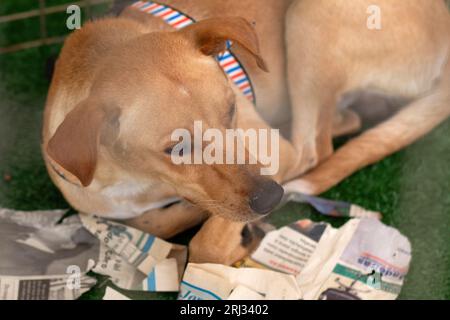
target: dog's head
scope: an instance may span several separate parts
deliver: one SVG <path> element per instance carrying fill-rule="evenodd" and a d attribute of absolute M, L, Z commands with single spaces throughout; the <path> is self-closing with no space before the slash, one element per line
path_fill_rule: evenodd
<path fill-rule="evenodd" d="M 226 50 L 227 41 L 231 41 L 253 57 L 260 68 L 266 70 L 265 63 L 260 55 L 258 42 L 254 29 L 246 20 L 239 18 L 223 18 L 203 21 L 176 32 L 157 32 L 144 35 L 111 52 L 96 72 L 96 78 L 89 97 L 69 113 L 47 145 L 47 153 L 51 159 L 67 172 L 74 176 L 87 188 L 93 180 L 100 152 L 105 154 L 121 168 L 139 180 L 157 180 L 168 183 L 176 189 L 179 195 L 211 212 L 236 220 L 251 220 L 268 213 L 280 202 L 284 190 L 271 179 L 260 176 L 258 165 L 219 164 L 175 164 L 173 160 L 173 147 L 179 143 L 172 140 L 172 133 L 179 128 L 194 135 L 194 122 L 201 121 L 203 129 L 214 128 L 222 132 L 236 127 L 236 98 L 229 80 L 213 57 Z M 197 152 L 194 147 L 190 152 Z"/>

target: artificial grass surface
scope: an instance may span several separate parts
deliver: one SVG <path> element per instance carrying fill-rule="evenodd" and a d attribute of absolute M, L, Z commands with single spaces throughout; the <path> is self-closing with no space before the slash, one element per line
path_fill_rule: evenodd
<path fill-rule="evenodd" d="M 429 135 L 408 148 L 376 164 L 357 173 L 323 196 L 355 203 L 384 214 L 383 222 L 397 228 L 411 240 L 413 251 L 411 268 L 400 297 L 402 299 L 450 299 L 450 119 Z M 0 56 L 0 206 L 23 210 L 56 209 L 69 207 L 60 193 L 52 184 L 47 175 L 40 151 L 40 134 L 43 109 L 48 86 L 44 76 L 44 68 L 47 57 L 59 51 L 60 45 L 53 45 Z M 336 227 L 342 225 L 346 220 L 324 218 L 315 213 L 312 209 L 303 205 L 290 204 L 272 215 L 272 222 L 280 227 L 298 219 L 309 218 L 314 220 L 331 222 Z M 174 299 L 176 294 L 149 294 L 125 292 L 129 297 L 144 299 Z M 83 296 L 84 299 L 100 299 L 105 286 L 100 286 Z M 192 231 L 173 240 L 180 243 L 186 242 L 195 231 Z M 9 43 L 10 37 L 0 27 L 0 39 Z M 2 0 L 0 14 L 10 13 Z M 9 0 L 6 4 L 30 2 L 35 1 L 25 0 L 15 1 Z M 101 278 L 98 283 L 105 284 L 105 279 Z"/>

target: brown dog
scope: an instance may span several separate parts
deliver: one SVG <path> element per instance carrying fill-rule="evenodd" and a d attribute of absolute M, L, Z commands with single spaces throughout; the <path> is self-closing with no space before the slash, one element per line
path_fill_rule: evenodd
<path fill-rule="evenodd" d="M 128 8 L 117 18 L 106 19 L 88 24 L 68 38 L 58 61 L 45 112 L 43 150 L 50 175 L 70 203 L 78 210 L 114 219 L 126 219 L 129 224 L 161 237 L 167 238 L 200 223 L 213 214 L 190 244 L 191 261 L 231 263 L 245 255 L 248 249 L 242 246 L 241 232 L 245 223 L 268 213 L 279 203 L 283 192 L 277 183 L 258 174 L 259 165 L 175 165 L 168 154 L 172 150 L 171 131 L 180 128 L 192 129 L 194 122 L 200 120 L 210 128 L 270 129 L 290 123 L 292 141 L 280 139 L 280 169 L 273 179 L 279 183 L 289 181 L 317 167 L 291 184 L 308 193 L 316 194 L 326 190 L 362 167 L 375 162 L 415 141 L 447 118 L 450 113 L 450 17 L 443 1 L 410 0 L 400 3 L 390 0 L 306 0 L 290 1 L 270 0 L 194 1 L 168 0 L 161 1 L 201 21 L 176 32 L 159 18 Z M 337 112 L 342 95 L 357 90 L 373 90 L 391 96 L 400 96 L 415 101 L 392 118 L 358 137 L 332 155 L 332 136 L 358 128 L 359 118 L 351 112 Z M 227 78 L 213 57 L 226 50 L 226 40 L 234 42 L 233 50 L 250 75 L 257 98 L 256 108 Z M 381 10 L 381 29 L 373 30 L 367 26 L 368 9 L 375 1 Z M 175 196 L 187 199 L 162 210 Z M 248 22 L 255 22 L 255 29 Z"/>

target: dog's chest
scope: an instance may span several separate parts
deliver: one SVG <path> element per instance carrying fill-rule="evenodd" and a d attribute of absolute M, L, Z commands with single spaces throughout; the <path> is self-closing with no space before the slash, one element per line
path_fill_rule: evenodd
<path fill-rule="evenodd" d="M 107 216 L 112 219 L 129 219 L 134 218 L 152 210 L 160 209 L 179 200 L 179 198 L 174 196 L 156 196 L 158 192 L 155 192 L 156 186 L 135 182 L 121 182 L 104 188 L 101 192 L 102 196 L 105 197 L 110 205 Z"/>
<path fill-rule="evenodd" d="M 135 182 L 120 182 L 113 185 L 104 188 L 102 192 L 105 196 L 116 199 L 124 198 L 128 198 L 138 196 L 145 192 L 148 186 L 144 184 Z"/>

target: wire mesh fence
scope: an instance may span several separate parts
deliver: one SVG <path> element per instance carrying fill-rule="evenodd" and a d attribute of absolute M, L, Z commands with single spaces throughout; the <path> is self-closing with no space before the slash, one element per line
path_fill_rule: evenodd
<path fill-rule="evenodd" d="M 93 8 L 103 5 L 101 10 L 106 11 L 105 6 L 110 6 L 115 0 L 84 0 L 59 4 L 49 6 L 46 0 L 31 0 L 37 2 L 37 8 L 35 3 L 32 9 L 24 11 L 12 13 L 7 15 L 0 16 L 0 26 L 26 20 L 38 19 L 38 38 L 14 43 L 8 43 L 9 41 L 3 41 L 6 45 L 2 45 L 0 48 L 0 54 L 13 52 L 25 49 L 62 42 L 65 38 L 69 30 L 64 30 L 65 34 L 59 35 L 52 35 L 49 33 L 48 22 L 48 16 L 55 14 L 67 14 L 66 11 L 70 5 L 76 5 L 82 9 L 85 16 L 88 19 L 92 18 Z M 25 29 L 24 33 L 31 32 L 26 30 Z M 0 32 L 7 32 L 2 29 Z M 62 25 L 64 26 L 65 28 L 65 21 Z M 32 26 L 35 28 L 36 24 Z"/>
<path fill-rule="evenodd" d="M 65 38 L 69 30 L 65 30 L 65 34 L 51 35 L 49 31 L 47 16 L 59 13 L 65 13 L 69 5 L 76 5 L 84 10 L 84 14 L 88 20 L 92 17 L 93 9 L 95 7 L 101 5 L 111 6 L 115 0 L 82 0 L 78 1 L 52 5 L 48 5 L 49 0 L 28 0 L 28 2 L 37 2 L 31 7 L 35 7 L 32 9 L 0 16 L 0 27 L 3 25 L 20 21 L 39 18 L 38 25 L 38 33 L 34 39 L 14 43 L 0 44 L 0 54 L 13 52 L 25 49 L 62 42 Z M 450 0 L 445 0 L 449 7 L 450 9 Z M 2 32 L 7 32 L 0 28 L 0 36 Z M 103 11 L 107 11 L 107 8 L 103 7 Z M 37 30 L 34 30 L 35 34 Z"/>

